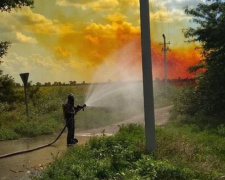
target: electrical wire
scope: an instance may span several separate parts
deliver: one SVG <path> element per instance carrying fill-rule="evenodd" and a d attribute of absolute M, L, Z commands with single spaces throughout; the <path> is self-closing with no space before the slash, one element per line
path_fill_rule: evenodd
<path fill-rule="evenodd" d="M 162 23 L 162 19 L 161 15 L 158 1 L 157 0 L 155 1 L 157 6 L 157 7 L 159 11 L 159 17 L 161 28 L 161 34 L 164 34 L 163 31 L 164 33 L 164 29 Z"/>
<path fill-rule="evenodd" d="M 169 37 L 168 38 L 170 43 L 170 26 L 169 21 L 170 17 L 169 19 L 168 5 L 169 4 L 168 0 L 167 1 L 167 7 L 166 5 L 167 11 L 167 16 L 168 20 L 167 25 L 167 29 L 168 33 L 167 31 Z"/>
<path fill-rule="evenodd" d="M 157 28 L 156 22 L 154 18 L 152 18 L 153 25 L 156 32 L 156 38 L 159 43 L 159 37 L 158 26 Z M 156 12 L 154 6 L 153 7 L 153 3 L 154 2 L 150 3 L 150 9 L 153 11 L 151 12 Z"/>

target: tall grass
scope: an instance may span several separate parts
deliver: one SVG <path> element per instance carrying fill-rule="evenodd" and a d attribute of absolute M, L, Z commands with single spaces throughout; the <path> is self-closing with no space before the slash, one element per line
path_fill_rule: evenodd
<path fill-rule="evenodd" d="M 20 137 L 32 137 L 44 134 L 49 134 L 53 133 L 63 127 L 65 123 L 64 120 L 62 110 L 62 105 L 66 100 L 66 98 L 69 93 L 73 93 L 75 96 L 75 105 L 80 104 L 84 104 L 85 96 L 89 86 L 87 85 L 77 85 L 75 86 L 58 86 L 40 87 L 38 91 L 34 91 L 36 92 L 31 95 L 33 96 L 28 98 L 29 115 L 28 119 L 25 115 L 26 112 L 25 105 L 21 100 L 23 93 L 23 88 L 18 88 L 15 93 L 18 94 L 19 100 L 12 103 L 0 103 L 0 140 L 14 139 Z M 135 114 L 129 113 L 125 113 L 119 109 L 113 110 L 102 108 L 93 108 L 87 107 L 84 112 L 79 112 L 76 116 L 76 130 L 82 130 L 104 126 L 112 124 L 112 123 L 124 120 L 133 116 Z M 155 85 L 154 91 L 156 107 L 167 106 L 165 105 L 171 104 L 168 94 L 166 97 L 163 87 Z"/>
<path fill-rule="evenodd" d="M 62 110 L 62 104 L 69 93 L 74 93 L 76 97 L 78 103 L 82 103 L 87 87 L 85 86 L 77 86 L 59 87 L 52 86 L 54 87 L 41 87 L 36 93 L 32 95 L 32 99 L 28 99 L 29 115 L 28 119 L 25 115 L 26 110 L 25 108 L 25 104 L 20 101 L 16 101 L 16 99 L 14 103 L 0 103 L 0 140 L 14 139 L 20 137 L 32 137 L 45 134 L 51 134 L 60 129 L 64 126 L 64 120 Z M 24 90 L 21 88 L 17 88 L 17 95 Z"/>
<path fill-rule="evenodd" d="M 200 169 L 206 172 L 212 173 L 212 174 L 217 172 L 221 173 L 225 173 L 225 141 L 224 137 L 219 135 L 213 134 L 208 131 L 199 131 L 196 126 L 185 125 L 181 125 L 177 123 L 169 123 L 163 127 L 157 128 L 158 140 L 158 152 L 157 157 L 169 158 L 173 162 L 177 164 L 185 164 L 191 168 Z"/>
<path fill-rule="evenodd" d="M 198 143 L 190 141 L 191 135 L 190 137 L 189 129 L 184 127 L 174 134 L 174 128 L 177 128 L 173 124 L 157 129 L 157 139 L 158 149 L 150 155 L 145 154 L 144 131 L 140 125 L 131 124 L 128 126 L 122 126 L 119 132 L 115 136 L 111 137 L 92 138 L 86 145 L 81 146 L 71 147 L 62 157 L 56 158 L 54 160 L 48 168 L 37 177 L 32 177 L 35 179 L 44 180 L 53 179 L 132 179 L 169 180 L 173 179 L 182 180 L 198 179 L 206 180 L 217 179 L 223 175 L 225 168 L 222 164 L 223 160 L 222 156 L 213 156 L 207 149 L 205 144 L 207 140 L 196 138 Z M 208 169 L 206 162 L 210 162 L 211 158 L 217 158 L 213 160 L 218 162 L 217 167 L 213 163 Z M 218 143 L 224 143 L 221 138 Z M 213 148 L 213 146 L 208 145 L 208 147 Z M 181 137 L 180 133 L 184 131 Z"/>

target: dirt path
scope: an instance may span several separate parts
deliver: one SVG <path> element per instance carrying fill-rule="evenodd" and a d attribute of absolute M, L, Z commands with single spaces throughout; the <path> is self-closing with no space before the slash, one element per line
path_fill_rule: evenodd
<path fill-rule="evenodd" d="M 94 129 L 87 130 L 83 131 L 77 133 L 77 136 L 90 136 L 101 135 L 104 131 L 104 134 L 108 135 L 112 135 L 116 133 L 119 129 L 119 128 L 122 124 L 137 123 L 144 124 L 144 114 L 143 114 L 136 116 L 121 122 L 112 124 L 112 125 L 107 126 Z M 171 110 L 172 106 L 168 106 L 166 107 L 155 109 L 155 121 L 156 125 L 160 125 L 166 123 L 169 118 L 169 111 Z"/>

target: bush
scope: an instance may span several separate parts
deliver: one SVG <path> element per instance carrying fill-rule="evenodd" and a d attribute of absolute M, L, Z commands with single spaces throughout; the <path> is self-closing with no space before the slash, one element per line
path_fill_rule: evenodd
<path fill-rule="evenodd" d="M 225 138 L 225 125 L 223 124 L 221 124 L 221 125 L 217 127 L 217 130 L 219 131 L 217 131 L 219 135 L 224 136 Z"/>
<path fill-rule="evenodd" d="M 202 110 L 196 94 L 195 91 L 194 87 L 190 86 L 189 87 L 181 88 L 177 92 L 172 98 L 173 98 L 174 110 L 179 114 L 186 114 L 193 115 L 197 112 L 201 112 Z"/>
<path fill-rule="evenodd" d="M 49 119 L 45 121 L 40 125 L 39 130 L 40 128 L 40 134 L 46 135 L 49 134 L 53 134 L 55 132 L 55 128 L 56 130 L 58 126 L 57 122 L 53 119 Z"/>
<path fill-rule="evenodd" d="M 136 168 L 138 171 L 138 172 L 143 179 L 150 179 L 169 180 L 174 179 L 185 180 L 201 178 L 200 173 L 196 171 L 190 170 L 190 169 L 173 166 L 172 164 L 167 161 L 158 161 L 154 160 L 149 156 L 144 154 L 140 160 L 136 162 Z"/>
<path fill-rule="evenodd" d="M 10 129 L 1 129 L 0 127 L 0 141 L 5 140 L 13 140 L 18 138 L 20 136 L 12 130 Z"/>
<path fill-rule="evenodd" d="M 45 135 L 54 133 L 57 126 L 57 122 L 52 119 L 50 119 L 40 122 L 42 121 L 34 120 L 33 119 L 27 122 L 23 122 L 19 123 L 14 126 L 14 131 L 18 134 L 22 136 L 33 137 L 40 135 L 46 134 Z"/>
<path fill-rule="evenodd" d="M 167 160 L 162 160 L 156 159 L 157 155 L 146 155 L 144 149 L 144 131 L 142 126 L 133 124 L 126 126 L 122 126 L 119 132 L 114 136 L 108 137 L 92 138 L 86 145 L 73 148 L 72 147 L 61 157 L 55 159 L 47 169 L 35 178 L 40 180 L 43 179 L 47 180 L 54 179 L 101 179 L 135 179 L 166 180 L 175 179 L 179 180 L 200 179 L 214 179 L 218 176 L 209 175 L 205 172 L 201 172 L 197 170 L 183 167 L 178 164 L 175 165 Z M 159 131 L 163 135 L 163 129 Z M 166 133 L 164 137 L 166 137 Z"/>
<path fill-rule="evenodd" d="M 3 75 L 1 69 L 0 72 L 0 98 L 2 102 L 13 102 L 14 99 L 15 85 L 14 79 L 11 76 L 7 75 Z"/>
<path fill-rule="evenodd" d="M 225 168 L 225 163 L 224 165 L 225 158 L 224 154 L 225 150 L 225 144 L 224 137 L 216 135 L 213 131 L 213 133 L 209 130 L 201 131 L 198 126 L 194 125 L 186 125 L 178 123 L 168 123 L 165 127 L 157 128 L 157 138 L 158 150 L 156 154 L 156 158 L 162 159 L 164 158 L 168 159 L 176 164 L 181 166 L 185 165 L 190 168 L 197 169 L 201 170 L 205 172 L 210 172 L 210 174 L 217 172 L 223 173 Z"/>

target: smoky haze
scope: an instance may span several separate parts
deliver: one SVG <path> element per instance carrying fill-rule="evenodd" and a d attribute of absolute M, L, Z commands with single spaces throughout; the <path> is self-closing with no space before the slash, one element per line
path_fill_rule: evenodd
<path fill-rule="evenodd" d="M 93 77 L 92 82 L 101 82 L 99 83 L 92 83 L 90 86 L 86 96 L 85 104 L 90 107 L 102 108 L 114 111 L 118 110 L 123 113 L 127 117 L 131 115 L 138 115 L 143 113 L 143 95 L 142 74 L 141 65 L 139 57 L 139 55 L 133 57 L 133 53 L 128 53 L 135 48 L 135 44 L 129 43 L 109 57 L 98 69 Z M 136 66 L 133 64 L 136 63 Z"/>

